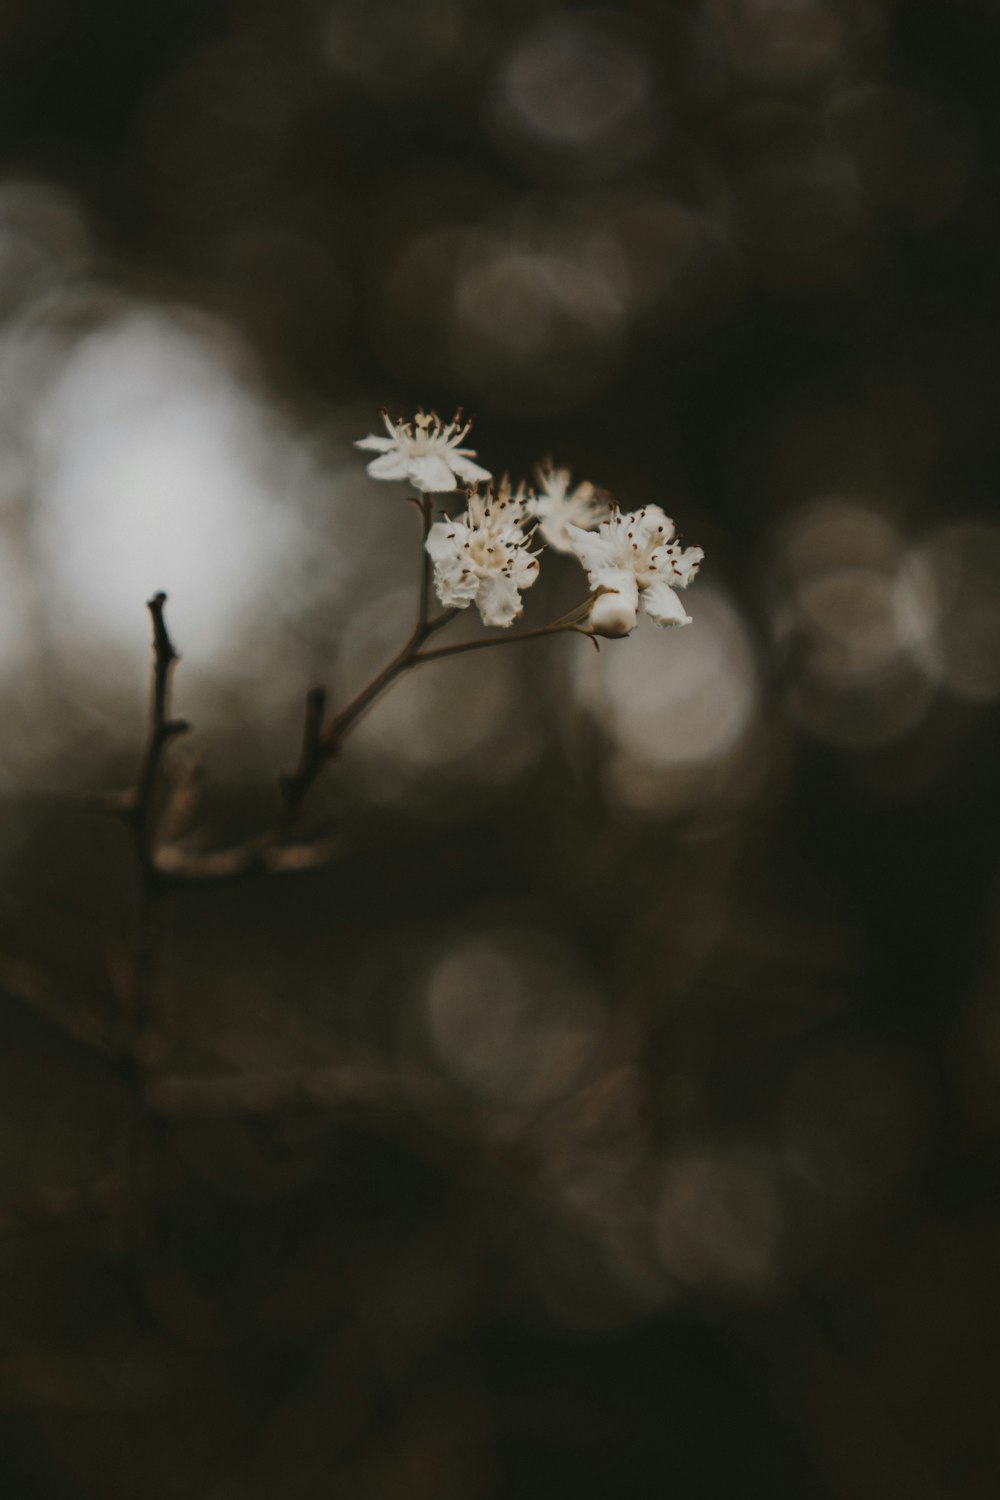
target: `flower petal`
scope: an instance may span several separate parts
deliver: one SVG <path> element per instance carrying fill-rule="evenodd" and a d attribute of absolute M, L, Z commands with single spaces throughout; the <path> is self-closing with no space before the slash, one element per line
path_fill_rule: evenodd
<path fill-rule="evenodd" d="M 354 441 L 354 446 L 360 449 L 379 452 L 385 452 L 397 446 L 396 440 L 392 437 L 372 435 Z"/>
<path fill-rule="evenodd" d="M 675 522 L 657 505 L 651 503 L 635 514 L 634 520 L 641 545 L 650 540 L 655 540 L 657 545 L 670 542 L 675 533 Z"/>
<path fill-rule="evenodd" d="M 518 589 L 511 579 L 505 576 L 495 575 L 482 582 L 476 600 L 484 625 L 507 628 L 521 612 L 523 607 Z"/>
<path fill-rule="evenodd" d="M 642 591 L 642 603 L 646 612 L 654 622 L 662 626 L 691 624 L 691 617 L 687 615 L 679 598 L 672 588 L 661 580 L 656 580 Z"/>
<path fill-rule="evenodd" d="M 467 482 L 472 483 L 491 478 L 490 472 L 459 452 L 454 451 L 448 454 L 447 461 L 454 473 Z"/>
<path fill-rule="evenodd" d="M 446 564 L 436 566 L 434 576 L 434 585 L 440 601 L 446 608 L 466 608 L 478 594 L 481 580 L 470 570 L 463 570 L 457 557 L 452 565 Z"/>
<path fill-rule="evenodd" d="M 408 477 L 410 469 L 410 462 L 407 456 L 394 449 L 373 460 L 367 466 L 367 473 L 374 478 L 386 480 L 402 480 Z"/>
<path fill-rule="evenodd" d="M 538 500 L 547 507 L 551 504 L 558 506 L 564 502 L 571 482 L 571 471 L 566 468 L 553 469 L 548 467 L 536 466 L 536 473 L 543 495 Z"/>
<path fill-rule="evenodd" d="M 633 608 L 638 606 L 639 588 L 635 575 L 631 569 L 622 567 L 602 567 L 592 571 L 590 578 L 593 589 L 601 588 L 621 594 Z"/>
<path fill-rule="evenodd" d="M 571 539 L 568 534 L 568 526 L 564 519 L 557 516 L 553 516 L 540 519 L 539 530 L 546 543 L 554 550 L 564 554 L 575 555 L 575 549 Z"/>
<path fill-rule="evenodd" d="M 527 553 L 522 548 L 510 559 L 508 576 L 518 590 L 523 590 L 533 585 L 539 574 L 539 563 L 537 557 Z"/>
<path fill-rule="evenodd" d="M 424 493 L 451 491 L 456 488 L 455 476 L 448 464 L 438 455 L 430 453 L 411 457 L 408 461 L 408 474 L 415 487 Z"/>
<path fill-rule="evenodd" d="M 468 538 L 467 528 L 459 521 L 446 520 L 432 524 L 425 545 L 426 551 L 435 562 L 442 562 L 450 556 L 458 556 Z"/>
<path fill-rule="evenodd" d="M 622 561 L 617 537 L 612 535 L 607 522 L 596 532 L 589 531 L 572 524 L 566 526 L 565 533 L 571 549 L 587 570 L 618 565 Z"/>
<path fill-rule="evenodd" d="M 674 572 L 673 587 L 686 588 L 697 574 L 704 556 L 703 548 L 698 547 L 693 547 L 685 549 L 673 560 L 673 568 Z"/>

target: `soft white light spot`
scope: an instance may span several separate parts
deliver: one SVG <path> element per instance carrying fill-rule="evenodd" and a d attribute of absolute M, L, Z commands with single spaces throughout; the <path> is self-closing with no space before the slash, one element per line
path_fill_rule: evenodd
<path fill-rule="evenodd" d="M 636 112 L 645 99 L 649 84 L 647 67 L 635 51 L 608 31 L 565 16 L 543 21 L 520 41 L 504 67 L 500 85 L 503 101 L 523 129 L 560 146 L 584 146 L 608 133 Z"/>
<path fill-rule="evenodd" d="M 782 1213 L 773 1168 L 764 1154 L 747 1150 L 712 1150 L 675 1157 L 664 1172 L 657 1217 L 657 1244 L 664 1268 L 682 1284 L 707 1290 L 758 1290 L 773 1275 L 782 1233 Z"/>
<path fill-rule="evenodd" d="M 600 1013 L 584 972 L 572 951 L 544 934 L 515 931 L 463 939 L 440 960 L 430 976 L 427 994 L 427 1017 L 433 1044 L 446 1068 L 463 1084 L 493 1102 L 519 1107 L 537 1107 L 567 1092 L 593 1057 L 599 1035 Z"/>
<path fill-rule="evenodd" d="M 761 83 L 792 85 L 812 81 L 837 65 L 842 48 L 842 25 L 835 8 L 822 0 L 711 0 L 712 7 L 719 16 L 727 35 L 731 60 L 736 71 Z"/>
<path fill-rule="evenodd" d="M 804 506 L 787 524 L 774 549 L 775 592 L 773 612 L 774 635 L 786 652 L 789 711 L 810 733 L 845 748 L 862 749 L 889 742 L 914 729 L 924 717 L 932 696 L 924 673 L 919 668 L 931 628 L 930 597 L 917 569 L 903 567 L 903 541 L 890 519 L 855 501 L 829 500 Z"/>
<path fill-rule="evenodd" d="M 579 661 L 578 686 L 581 697 L 603 720 L 623 756 L 623 788 L 628 782 L 627 770 L 664 773 L 718 759 L 733 750 L 750 725 L 756 700 L 756 673 L 752 646 L 739 614 L 721 594 L 698 583 L 683 598 L 693 617 L 692 626 L 661 630 L 640 614 L 640 626 L 625 644 L 604 646 L 599 659 L 586 655 Z"/>
<path fill-rule="evenodd" d="M 551 299 L 538 258 L 516 251 L 502 252 L 470 268 L 461 279 L 456 292 L 456 314 L 464 329 L 472 335 L 514 353 L 527 354 L 544 349 L 550 340 L 552 328 Z"/>
<path fill-rule="evenodd" d="M 780 550 L 786 566 L 798 578 L 839 567 L 855 567 L 893 568 L 900 556 L 902 541 L 896 528 L 888 518 L 866 505 L 848 498 L 826 498 L 808 502 L 790 519 L 780 540 Z"/>
<path fill-rule="evenodd" d="M 35 641 L 31 627 L 33 590 L 24 566 L 19 560 L 15 548 L 4 538 L 0 537 L 0 677 L 7 678 L 17 671 L 26 669 Z"/>
<path fill-rule="evenodd" d="M 976 702 L 989 702 L 1000 696 L 1000 528 L 971 524 L 941 527 L 913 549 L 904 560 L 897 585 L 897 606 L 901 618 L 908 623 L 916 657 L 932 681 L 942 684 L 957 697 Z M 914 622 L 914 610 L 919 606 L 919 618 Z"/>
<path fill-rule="evenodd" d="M 80 342 L 42 400 L 36 431 L 42 533 L 57 591 L 57 614 L 66 629 L 146 649 L 142 602 L 159 588 L 170 594 L 174 625 L 206 655 L 218 652 L 238 627 L 245 611 L 273 588 L 292 549 L 293 524 L 281 497 L 288 451 L 261 404 L 245 390 L 226 361 L 229 350 L 158 312 L 129 312 Z"/>
<path fill-rule="evenodd" d="M 854 676 L 883 667 L 899 649 L 893 579 L 870 568 L 843 567 L 818 574 L 803 581 L 798 592 L 799 603 L 810 625 L 828 644 L 824 668 L 828 674 Z"/>
<path fill-rule="evenodd" d="M 75 275 L 85 266 L 90 254 L 89 235 L 82 211 L 74 199 L 64 191 L 44 182 L 21 180 L 0 184 L 0 311 L 9 312 L 47 290 L 52 285 Z"/>

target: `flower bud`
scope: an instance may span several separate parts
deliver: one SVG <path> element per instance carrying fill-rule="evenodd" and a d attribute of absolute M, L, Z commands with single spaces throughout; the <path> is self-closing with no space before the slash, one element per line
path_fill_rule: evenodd
<path fill-rule="evenodd" d="M 591 634 L 612 638 L 620 638 L 626 636 L 635 628 L 637 621 L 637 607 L 620 593 L 615 591 L 609 591 L 600 594 L 595 597 L 591 606 L 588 623 Z"/>

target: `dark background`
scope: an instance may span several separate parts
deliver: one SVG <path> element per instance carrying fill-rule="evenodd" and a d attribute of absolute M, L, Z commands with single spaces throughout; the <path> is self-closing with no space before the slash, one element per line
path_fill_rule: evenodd
<path fill-rule="evenodd" d="M 995 1493 L 1000 1034 L 996 883 L 1000 582 L 997 482 L 997 7 L 986 0 L 710 0 L 597 7 L 462 0 L 298 0 L 285 4 L 11 2 L 0 17 L 0 691 L 3 707 L 0 947 L 0 1490 L 4 1497 L 407 1500 L 992 1497 Z M 417 522 L 399 487 L 370 482 L 350 444 L 391 410 L 470 408 L 482 461 L 518 476 L 548 453 L 633 507 L 659 502 L 707 553 L 686 629 L 592 647 L 571 637 L 426 667 L 377 707 L 309 801 L 306 833 L 336 842 L 323 868 L 176 896 L 167 905 L 155 957 L 167 1039 L 137 1065 L 104 1048 L 132 981 L 138 884 L 126 835 L 104 797 L 132 779 L 144 732 L 148 594 L 162 587 L 182 654 L 176 701 L 197 732 L 172 749 L 167 836 L 197 854 L 266 825 L 276 771 L 295 757 L 304 689 L 322 679 L 341 702 L 396 648 L 411 615 Z M 549 619 L 581 592 L 571 562 L 546 558 L 526 619 Z"/>

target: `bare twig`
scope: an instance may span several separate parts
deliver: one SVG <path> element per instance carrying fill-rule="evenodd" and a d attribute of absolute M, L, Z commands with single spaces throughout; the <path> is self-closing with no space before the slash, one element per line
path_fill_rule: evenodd
<path fill-rule="evenodd" d="M 178 657 L 163 619 L 166 596 L 160 592 L 149 602 L 154 634 L 154 662 L 149 736 L 136 791 L 127 801 L 126 814 L 132 821 L 143 890 L 139 951 L 146 967 L 139 966 L 138 995 L 147 997 L 151 988 L 148 956 L 152 950 L 159 895 L 164 891 L 229 884 L 254 875 L 296 873 L 316 869 L 336 858 L 343 846 L 337 841 L 293 845 L 290 841 L 310 789 L 363 713 L 402 675 L 427 661 L 570 631 L 586 634 L 579 626 L 590 605 L 589 599 L 558 619 L 534 630 L 485 637 L 427 650 L 426 642 L 459 614 L 457 608 L 447 608 L 433 618 L 430 614 L 432 572 L 426 544 L 434 516 L 430 497 L 422 494 L 416 501 L 422 517 L 417 620 L 403 647 L 345 707 L 326 719 L 326 691 L 321 685 L 311 688 L 306 697 L 301 747 L 297 767 L 279 778 L 279 806 L 272 829 L 240 844 L 206 854 L 195 854 L 176 844 L 157 848 L 154 817 L 157 777 L 168 740 L 188 727 L 184 721 L 168 717 L 171 670 Z M 148 1003 L 137 1006 L 140 1026 Z"/>
<path fill-rule="evenodd" d="M 153 663 L 148 736 L 141 763 L 135 793 L 128 811 L 132 825 L 137 858 L 143 870 L 154 874 L 155 820 L 157 781 L 165 750 L 172 739 L 188 731 L 190 726 L 185 720 L 170 718 L 169 711 L 172 671 L 179 657 L 168 632 L 164 617 L 165 593 L 159 592 L 146 603 L 151 615 L 153 630 Z"/>
<path fill-rule="evenodd" d="M 274 834 L 279 840 L 285 838 L 297 821 L 306 795 L 331 753 L 322 740 L 322 732 L 326 703 L 326 690 L 319 685 L 307 693 L 301 750 L 298 764 L 294 772 L 282 775 L 280 779 L 280 806 Z"/>
<path fill-rule="evenodd" d="M 554 622 L 544 626 L 499 637 L 478 638 L 473 640 L 421 651 L 414 656 L 414 664 L 435 660 L 488 648 L 515 644 L 520 642 L 547 637 L 560 633 L 571 632 L 584 635 L 591 640 L 590 633 L 581 629 L 577 623 Z"/>
<path fill-rule="evenodd" d="M 423 631 L 428 622 L 431 584 L 431 559 L 426 549 L 426 545 L 433 519 L 431 497 L 427 494 L 420 494 L 420 504 L 422 525 L 421 546 L 421 565 L 417 619 L 415 628 L 417 633 Z"/>
<path fill-rule="evenodd" d="M 315 687 L 307 694 L 301 750 L 295 770 L 280 777 L 279 806 L 272 829 L 240 844 L 206 854 L 192 853 L 178 844 L 158 844 L 158 783 L 166 750 L 171 740 L 189 728 L 185 720 L 171 717 L 169 708 L 172 671 L 179 658 L 165 621 L 166 595 L 160 591 L 148 602 L 153 624 L 153 656 L 149 727 L 135 788 L 116 800 L 116 808 L 131 827 L 140 881 L 140 896 L 132 1027 L 137 1036 L 152 1024 L 153 959 L 162 897 L 169 891 L 229 884 L 255 874 L 287 874 L 316 869 L 334 859 L 341 848 L 339 841 L 329 839 L 305 844 L 291 844 L 288 838 L 299 818 L 306 794 L 334 750 L 321 737 L 326 703 L 325 688 Z"/>
<path fill-rule="evenodd" d="M 417 663 L 420 651 L 426 640 L 453 620 L 459 611 L 451 607 L 432 619 L 429 615 L 431 573 L 430 558 L 426 551 L 426 542 L 432 522 L 432 508 L 429 496 L 423 495 L 420 500 L 422 527 L 418 612 L 416 624 L 409 638 L 399 652 L 349 704 L 330 719 L 320 733 L 321 744 L 328 759 L 336 754 L 348 732 L 365 711 L 394 681 Z"/>
<path fill-rule="evenodd" d="M 158 783 L 164 755 L 171 740 L 190 729 L 186 721 L 170 717 L 170 693 L 173 668 L 179 657 L 163 618 L 166 594 L 158 591 L 147 603 L 152 622 L 153 660 L 148 732 L 134 792 L 125 802 L 123 813 L 130 824 L 139 877 L 139 911 L 135 948 L 135 968 L 130 1014 L 126 1019 L 129 1045 L 133 1047 L 163 1019 L 155 1014 L 155 957 L 162 893 L 156 859 Z"/>

